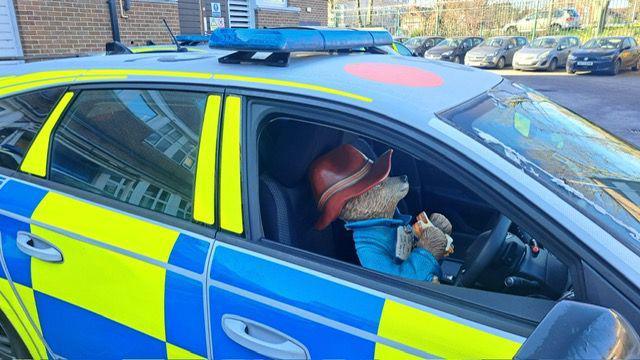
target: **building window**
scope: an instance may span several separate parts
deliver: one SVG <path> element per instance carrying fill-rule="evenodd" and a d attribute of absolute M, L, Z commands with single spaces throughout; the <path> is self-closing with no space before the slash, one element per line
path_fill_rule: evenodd
<path fill-rule="evenodd" d="M 287 7 L 287 0 L 256 0 L 256 5 L 259 7 L 276 7 L 280 8 L 283 7 Z"/>

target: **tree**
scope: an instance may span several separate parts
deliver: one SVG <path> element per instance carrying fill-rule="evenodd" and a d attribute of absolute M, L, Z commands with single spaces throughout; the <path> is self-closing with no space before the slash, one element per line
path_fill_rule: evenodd
<path fill-rule="evenodd" d="M 601 34 L 603 31 L 606 24 L 608 11 L 611 0 L 598 0 L 599 17 L 598 21 L 597 34 Z"/>

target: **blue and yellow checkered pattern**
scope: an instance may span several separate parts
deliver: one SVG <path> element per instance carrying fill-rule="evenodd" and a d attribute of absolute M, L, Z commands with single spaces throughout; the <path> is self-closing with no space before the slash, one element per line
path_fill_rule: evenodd
<path fill-rule="evenodd" d="M 205 308 L 203 302 L 204 270 L 210 243 L 181 233 L 175 230 L 18 181 L 10 179 L 0 189 L 0 209 L 17 217 L 0 216 L 0 227 L 3 231 L 2 248 L 8 272 L 36 326 L 53 352 L 67 358 L 131 357 L 148 358 L 198 358 L 207 357 Z M 17 231 L 29 232 L 52 243 L 63 253 L 64 263 L 50 263 L 31 258 L 20 251 L 15 244 Z"/>

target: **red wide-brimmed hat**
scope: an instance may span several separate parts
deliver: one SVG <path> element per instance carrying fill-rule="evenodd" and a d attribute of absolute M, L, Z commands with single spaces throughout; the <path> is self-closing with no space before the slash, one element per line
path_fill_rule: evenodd
<path fill-rule="evenodd" d="M 310 166 L 309 175 L 318 210 L 322 213 L 315 225 L 316 229 L 321 230 L 325 228 L 338 217 L 347 201 L 364 193 L 387 178 L 391 167 L 391 157 L 393 150 L 388 150 L 374 162 L 369 159 L 352 145 L 344 144 L 316 159 Z"/>

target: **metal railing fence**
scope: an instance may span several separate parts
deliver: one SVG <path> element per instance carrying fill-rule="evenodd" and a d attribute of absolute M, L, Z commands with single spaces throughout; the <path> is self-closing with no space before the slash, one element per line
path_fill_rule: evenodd
<path fill-rule="evenodd" d="M 426 35 L 454 36 L 477 35 L 486 37 L 499 35 L 512 34 L 524 35 L 531 39 L 537 36 L 566 34 L 579 36 L 582 41 L 597 35 L 626 35 L 640 37 L 640 0 L 414 0 L 410 2 L 406 0 L 330 0 L 329 25 L 339 27 L 383 27 L 399 38 Z"/>

